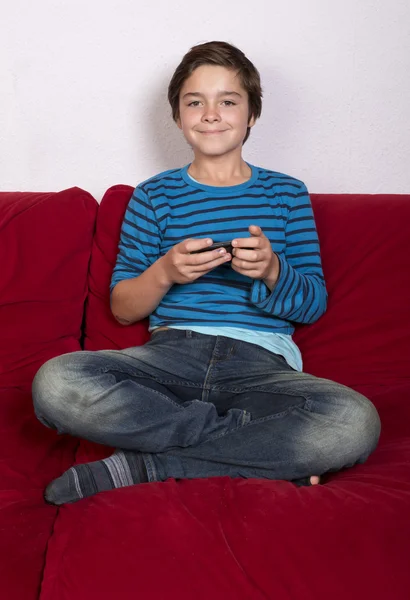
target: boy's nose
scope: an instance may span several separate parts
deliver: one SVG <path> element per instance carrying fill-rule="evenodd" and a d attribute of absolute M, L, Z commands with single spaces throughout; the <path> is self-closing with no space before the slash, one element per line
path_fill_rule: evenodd
<path fill-rule="evenodd" d="M 205 110 L 203 114 L 202 119 L 203 121 L 212 122 L 218 121 L 220 120 L 220 116 L 217 110 L 213 108 L 210 107 Z"/>

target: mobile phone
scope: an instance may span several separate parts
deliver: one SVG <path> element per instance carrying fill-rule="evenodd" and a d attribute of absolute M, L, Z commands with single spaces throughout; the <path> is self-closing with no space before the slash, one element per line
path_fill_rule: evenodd
<path fill-rule="evenodd" d="M 220 248 L 225 248 L 228 254 L 229 252 L 231 255 L 233 250 L 231 242 L 216 242 L 212 244 L 212 245 L 205 248 L 199 249 L 201 250 L 192 251 L 191 254 L 198 253 L 200 253 L 214 250 Z"/>

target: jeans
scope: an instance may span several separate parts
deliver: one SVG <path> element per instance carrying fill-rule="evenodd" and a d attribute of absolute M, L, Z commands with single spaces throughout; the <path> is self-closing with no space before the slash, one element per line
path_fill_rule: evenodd
<path fill-rule="evenodd" d="M 206 335 L 186 330 L 169 329 L 156 331 L 145 345 L 122 350 L 80 351 L 53 358 L 41 367 L 32 383 L 35 414 L 43 424 L 69 434 L 114 447 L 142 452 L 150 481 L 162 481 L 168 478 L 201 478 L 213 476 L 297 480 L 313 475 L 319 475 L 364 462 L 377 445 L 380 433 L 380 421 L 376 409 L 368 399 L 349 388 L 331 381 L 293 370 L 282 357 L 256 345 L 226 337 Z"/>

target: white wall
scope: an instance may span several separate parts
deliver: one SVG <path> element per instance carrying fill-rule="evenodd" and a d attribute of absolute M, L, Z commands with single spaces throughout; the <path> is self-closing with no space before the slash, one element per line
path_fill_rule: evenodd
<path fill-rule="evenodd" d="M 165 95 L 168 81 L 183 54 L 194 44 L 217 38 L 239 45 L 260 70 L 265 94 L 263 114 L 245 147 L 245 157 L 249 162 L 298 176 L 315 192 L 410 193 L 410 3 L 406 0 L 286 0 L 208 0 L 204 2 L 176 0 L 1 0 L 0 37 L 0 190 L 56 190 L 75 185 L 86 188 L 99 199 L 107 187 L 116 183 L 134 184 L 162 170 L 185 164 L 190 160 L 189 150 L 171 119 Z"/>

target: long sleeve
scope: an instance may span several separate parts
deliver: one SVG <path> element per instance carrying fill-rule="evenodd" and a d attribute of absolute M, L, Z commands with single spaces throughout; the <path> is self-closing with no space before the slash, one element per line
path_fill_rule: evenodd
<path fill-rule="evenodd" d="M 325 312 L 327 303 L 327 293 L 321 263 L 319 242 L 309 195 L 306 188 L 302 183 L 300 191 L 294 198 L 288 199 L 288 215 L 285 232 L 286 244 L 284 253 L 278 254 L 280 265 L 280 276 L 271 292 L 262 280 L 254 280 L 251 291 L 251 302 L 263 311 L 276 317 L 299 323 L 313 323 Z"/>
<path fill-rule="evenodd" d="M 119 244 L 119 250 L 111 281 L 110 292 L 122 280 L 132 278 L 141 274 L 159 258 L 160 252 L 160 233 L 155 212 L 149 199 L 141 189 L 137 186 L 127 207 L 122 225 Z"/>

